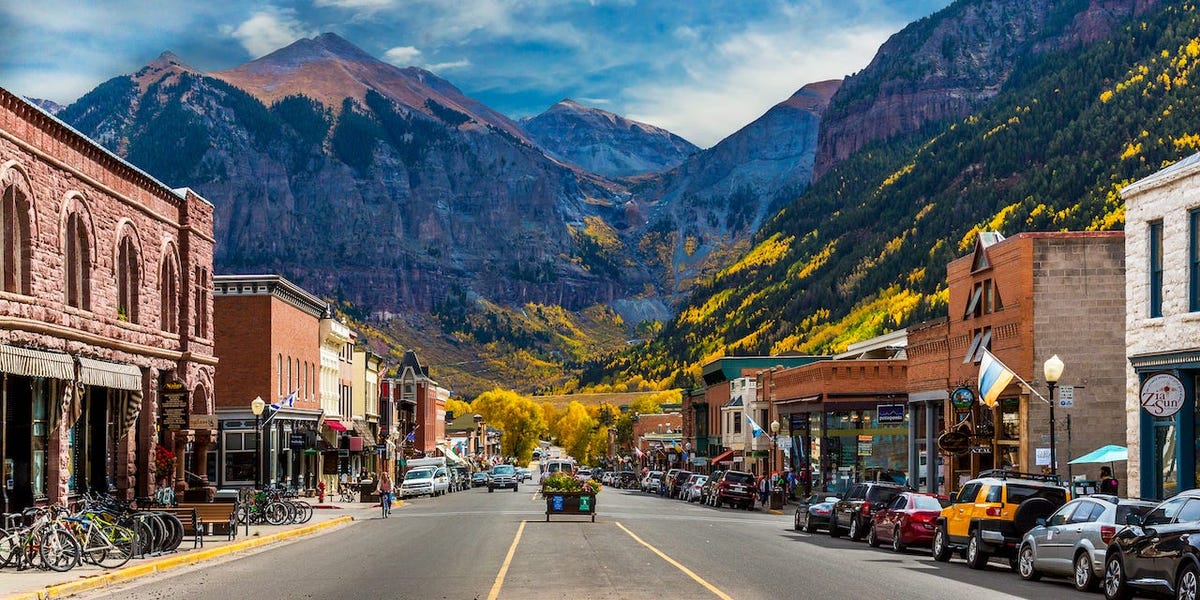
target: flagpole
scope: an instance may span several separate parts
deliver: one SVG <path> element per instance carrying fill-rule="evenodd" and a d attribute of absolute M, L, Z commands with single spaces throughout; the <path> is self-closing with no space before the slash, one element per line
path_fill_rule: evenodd
<path fill-rule="evenodd" d="M 1033 387 L 1033 386 L 1021 378 L 1014 371 L 1013 376 L 1017 381 L 1026 386 L 1031 393 L 1036 396 L 1048 405 L 1052 404 L 1036 390 Z"/>

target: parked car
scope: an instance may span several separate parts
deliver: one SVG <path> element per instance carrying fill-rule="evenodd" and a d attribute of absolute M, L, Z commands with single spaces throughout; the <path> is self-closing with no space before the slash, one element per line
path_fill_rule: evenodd
<path fill-rule="evenodd" d="M 640 477 L 636 472 L 630 471 L 622 471 L 614 477 L 614 485 L 619 488 L 626 489 L 631 489 L 639 487 L 640 481 Z"/>
<path fill-rule="evenodd" d="M 886 507 L 873 515 L 867 537 L 868 543 L 873 547 L 877 547 L 883 543 L 890 543 L 894 551 L 901 552 L 910 546 L 930 546 L 933 540 L 937 520 L 947 502 L 943 502 L 933 495 L 910 492 L 903 492 L 895 497 Z"/>
<path fill-rule="evenodd" d="M 479 471 L 473 474 L 471 480 L 472 487 L 486 487 L 488 483 L 488 476 L 486 472 Z"/>
<path fill-rule="evenodd" d="M 755 495 L 755 476 L 748 472 L 729 470 L 724 473 L 716 489 L 716 506 L 719 507 L 723 504 L 740 507 L 748 510 L 753 507 Z"/>
<path fill-rule="evenodd" d="M 694 473 L 684 470 L 679 470 L 669 479 L 669 487 L 667 491 L 667 496 L 671 498 L 681 499 L 683 490 L 687 482 Z"/>
<path fill-rule="evenodd" d="M 839 499 L 835 496 L 827 496 L 823 494 L 814 494 L 801 500 L 796 509 L 794 527 L 796 531 L 804 530 L 809 533 L 814 533 L 819 525 L 828 529 L 829 519 L 834 505 Z"/>
<path fill-rule="evenodd" d="M 448 476 L 444 468 L 426 467 L 419 467 L 408 470 L 400 487 L 400 497 L 405 498 L 424 495 L 435 497 L 444 494 L 448 488 Z"/>
<path fill-rule="evenodd" d="M 502 464 L 493 466 L 489 473 L 488 489 L 489 493 L 494 492 L 496 488 L 504 489 L 511 488 L 514 492 L 518 491 L 518 481 L 516 476 L 515 469 L 512 465 L 506 465 Z"/>
<path fill-rule="evenodd" d="M 592 470 L 587 467 L 580 467 L 575 473 L 575 478 L 582 481 L 586 481 L 590 479 L 592 474 Z"/>
<path fill-rule="evenodd" d="M 723 469 L 711 472 L 701 489 L 699 501 L 703 504 L 714 506 L 715 494 L 715 489 L 721 478 L 724 472 Z"/>
<path fill-rule="evenodd" d="M 698 501 L 701 489 L 708 478 L 706 475 L 693 474 L 686 484 L 682 498 L 688 502 Z"/>
<path fill-rule="evenodd" d="M 521 467 L 516 467 L 515 471 L 518 481 L 529 481 L 532 477 L 532 473 L 530 469 Z"/>
<path fill-rule="evenodd" d="M 906 488 L 895 483 L 876 482 L 855 483 L 846 495 L 834 505 L 830 520 L 829 534 L 833 537 L 838 537 L 844 527 L 852 540 L 860 540 L 865 537 L 874 514 L 881 510 Z"/>
<path fill-rule="evenodd" d="M 1106 551 L 1119 529 L 1123 527 L 1129 515 L 1144 516 L 1156 507 L 1154 503 L 1140 500 L 1122 499 L 1108 495 L 1091 495 L 1067 503 L 1047 519 L 1039 519 L 1038 524 L 1024 536 L 1018 555 L 1018 572 L 1025 580 L 1038 580 L 1044 575 L 1072 577 L 1077 590 L 1093 591 L 1104 576 L 1104 559 Z"/>
<path fill-rule="evenodd" d="M 1177 598 L 1196 598 L 1200 585 L 1200 490 L 1192 489 L 1181 493 L 1159 504 L 1142 518 L 1134 514 L 1127 517 L 1127 526 L 1118 531 L 1106 551 L 1103 586 L 1107 600 L 1126 600 L 1136 593 L 1171 593 Z"/>
<path fill-rule="evenodd" d="M 664 473 L 661 471 L 651 471 L 641 480 L 641 489 L 643 492 L 658 493 L 659 487 Z"/>
<path fill-rule="evenodd" d="M 981 477 L 967 481 L 939 516 L 931 553 L 936 561 L 948 561 L 955 550 L 965 550 L 968 567 L 982 570 L 992 555 L 1008 558 L 1012 569 L 1017 569 L 1017 548 L 1026 533 L 1035 526 L 1038 519 L 1047 517 L 1068 501 L 1068 491 L 1060 485 L 1056 476 L 994 470 L 981 473 Z"/>

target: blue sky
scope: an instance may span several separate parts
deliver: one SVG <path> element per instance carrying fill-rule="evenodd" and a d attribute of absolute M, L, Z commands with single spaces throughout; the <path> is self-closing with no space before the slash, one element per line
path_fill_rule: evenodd
<path fill-rule="evenodd" d="M 211 72 L 232 68 L 299 39 L 332 30 L 380 59 L 402 66 L 417 65 L 439 74 L 467 93 L 513 118 L 534 115 L 566 97 L 670 130 L 706 148 L 763 114 L 806 83 L 845 76 L 866 67 L 882 42 L 907 24 L 949 5 L 951 0 L 317 0 L 266 3 L 249 0 L 4 0 L 0 7 L 0 85 L 19 94 L 67 104 L 111 77 L 132 73 L 167 49 L 195 67 Z"/>

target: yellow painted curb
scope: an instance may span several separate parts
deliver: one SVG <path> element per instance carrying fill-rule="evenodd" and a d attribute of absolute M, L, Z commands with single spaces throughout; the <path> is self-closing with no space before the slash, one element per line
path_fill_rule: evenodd
<path fill-rule="evenodd" d="M 772 510 L 769 510 L 770 513 L 776 515 L 782 515 L 783 513 L 782 511 L 778 510 L 770 509 Z"/>
<path fill-rule="evenodd" d="M 201 550 L 120 569 L 115 571 L 88 578 L 57 585 L 49 586 L 39 591 L 4 597 L 4 600 L 48 600 L 54 598 L 64 598 L 81 592 L 109 586 L 152 574 L 164 572 L 241 551 L 259 547 L 280 541 L 301 537 L 322 530 L 352 522 L 354 516 L 343 516 L 312 525 L 264 536 L 251 538 L 220 547 Z"/>

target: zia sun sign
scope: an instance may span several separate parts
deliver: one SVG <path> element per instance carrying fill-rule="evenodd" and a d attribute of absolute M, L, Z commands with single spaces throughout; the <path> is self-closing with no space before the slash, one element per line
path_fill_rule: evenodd
<path fill-rule="evenodd" d="M 1146 412 L 1157 417 L 1170 417 L 1181 409 L 1185 400 L 1185 392 L 1181 381 L 1173 375 L 1164 373 L 1152 376 L 1143 383 L 1140 394 L 1140 404 Z"/>

